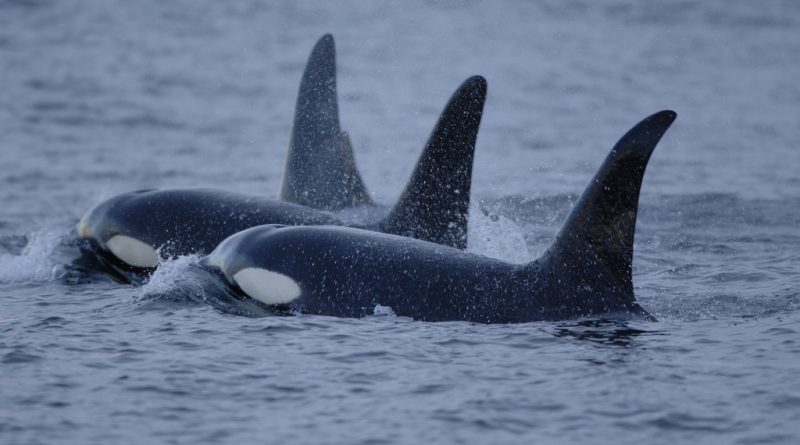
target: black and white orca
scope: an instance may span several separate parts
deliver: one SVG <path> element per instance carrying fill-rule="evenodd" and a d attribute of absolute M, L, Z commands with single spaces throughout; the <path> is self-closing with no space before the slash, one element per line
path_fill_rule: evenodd
<path fill-rule="evenodd" d="M 129 272 L 145 272 L 157 266 L 161 258 L 192 254 L 206 254 L 228 236 L 250 227 L 266 224 L 302 225 L 307 224 L 339 225 L 346 223 L 326 211 L 373 204 L 354 163 L 352 150 L 346 134 L 340 130 L 336 95 L 335 50 L 332 36 L 326 35 L 315 45 L 303 76 L 298 97 L 280 200 L 210 189 L 145 190 L 115 196 L 90 210 L 79 223 L 78 236 L 90 242 L 89 251 L 105 266 L 124 276 Z M 475 145 L 486 95 L 486 81 L 476 75 L 466 80 L 451 97 L 424 148 L 409 182 L 400 199 L 384 219 L 360 226 L 366 229 L 409 236 L 462 249 L 466 247 L 466 225 Z"/>
<path fill-rule="evenodd" d="M 209 255 L 201 259 L 201 265 L 222 276 L 234 293 L 251 298 L 277 310 L 347 317 L 370 315 L 378 305 L 391 307 L 397 315 L 430 321 L 461 320 L 486 323 L 503 323 L 571 319 L 594 316 L 613 317 L 650 317 L 635 300 L 632 282 L 632 259 L 639 194 L 646 166 L 653 150 L 676 117 L 673 111 L 662 111 L 643 120 L 620 139 L 578 202 L 549 250 L 539 259 L 525 265 L 514 265 L 426 241 L 344 227 L 322 226 L 293 227 L 272 225 L 251 228 L 227 238 Z"/>

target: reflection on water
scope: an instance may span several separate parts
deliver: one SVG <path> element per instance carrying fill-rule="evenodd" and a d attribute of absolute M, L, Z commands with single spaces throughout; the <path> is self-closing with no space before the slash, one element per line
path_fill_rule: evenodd
<path fill-rule="evenodd" d="M 584 320 L 573 322 L 559 323 L 553 332 L 555 336 L 562 338 L 573 338 L 577 340 L 606 345 L 622 347 L 635 347 L 637 338 L 641 336 L 646 336 L 667 335 L 666 333 L 656 330 L 646 330 L 630 327 L 626 321 L 597 319 L 599 320 Z"/>

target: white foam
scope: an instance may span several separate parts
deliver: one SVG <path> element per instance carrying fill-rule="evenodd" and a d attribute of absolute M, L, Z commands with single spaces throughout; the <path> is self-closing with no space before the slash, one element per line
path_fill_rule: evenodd
<path fill-rule="evenodd" d="M 511 220 L 501 215 L 491 214 L 486 216 L 476 205 L 470 208 L 468 230 L 468 246 L 467 251 L 517 264 L 522 264 L 532 260 L 522 230 Z"/>
<path fill-rule="evenodd" d="M 268 305 L 287 304 L 301 295 L 301 290 L 299 286 L 291 277 L 272 271 L 266 269 L 249 267 L 242 269 L 234 274 L 233 278 L 238 286 L 249 296 Z"/>
<path fill-rule="evenodd" d="M 150 277 L 148 281 L 141 287 L 142 295 L 163 294 L 178 289 L 185 289 L 192 286 L 193 282 L 188 282 L 187 277 L 192 277 L 187 272 L 190 268 L 198 263 L 199 259 L 198 255 L 187 255 L 163 261 Z"/>
<path fill-rule="evenodd" d="M 390 306 L 385 306 L 377 304 L 373 311 L 373 316 L 380 316 L 385 317 L 396 318 L 397 316 L 396 314 Z"/>
<path fill-rule="evenodd" d="M 159 256 L 155 249 L 151 246 L 137 239 L 124 235 L 114 235 L 106 244 L 109 250 L 120 260 L 132 266 L 146 268 L 152 268 L 158 266 L 160 261 Z"/>
<path fill-rule="evenodd" d="M 53 260 L 54 254 L 64 235 L 47 231 L 37 231 L 28 236 L 28 242 L 20 255 L 0 254 L 0 283 L 41 282 L 55 279 L 58 271 L 57 265 Z"/>

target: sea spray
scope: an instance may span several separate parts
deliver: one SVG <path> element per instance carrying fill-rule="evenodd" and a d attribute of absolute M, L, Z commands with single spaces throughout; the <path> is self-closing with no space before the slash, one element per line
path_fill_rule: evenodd
<path fill-rule="evenodd" d="M 198 264 L 199 257 L 196 255 L 186 255 L 163 261 L 150 277 L 148 281 L 141 287 L 141 297 L 173 293 L 175 291 L 179 291 L 182 293 L 193 293 L 197 295 L 202 295 L 203 291 L 203 287 L 196 281 L 191 279 L 194 275 L 189 273 L 190 269 Z"/>
<path fill-rule="evenodd" d="M 470 210 L 468 229 L 468 246 L 467 251 L 513 263 L 522 264 L 532 260 L 523 234 L 519 226 L 509 219 L 501 215 L 485 212 L 476 205 L 473 205 Z"/>
<path fill-rule="evenodd" d="M 60 267 L 53 259 L 54 253 L 64 239 L 64 234 L 49 230 L 38 230 L 27 236 L 27 242 L 19 255 L 5 253 L 0 255 L 0 283 L 46 282 L 57 278 L 60 272 Z"/>

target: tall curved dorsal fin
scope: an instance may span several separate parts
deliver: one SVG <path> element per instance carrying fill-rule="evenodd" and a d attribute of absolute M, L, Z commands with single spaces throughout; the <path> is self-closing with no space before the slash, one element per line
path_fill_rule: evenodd
<path fill-rule="evenodd" d="M 643 120 L 624 135 L 615 146 L 577 203 L 557 237 L 543 259 L 562 281 L 574 283 L 576 288 L 585 286 L 603 294 L 604 298 L 620 297 L 624 304 L 633 304 L 632 265 L 634 237 L 640 189 L 647 164 L 655 147 L 677 116 L 674 111 L 660 111 Z"/>
<path fill-rule="evenodd" d="M 380 229 L 385 232 L 411 237 L 463 249 L 467 247 L 467 220 L 469 207 L 474 151 L 487 90 L 486 80 L 480 76 L 473 76 L 463 82 L 450 99 L 433 130 L 419 159 L 408 183 L 399 200 L 390 213 L 380 224 Z"/>
<path fill-rule="evenodd" d="M 324 210 L 335 210 L 372 203 L 356 167 L 349 139 L 340 129 L 336 83 L 336 62 L 334 38 L 326 33 L 317 43 L 310 54 L 299 89 L 280 196 L 282 200 Z"/>

